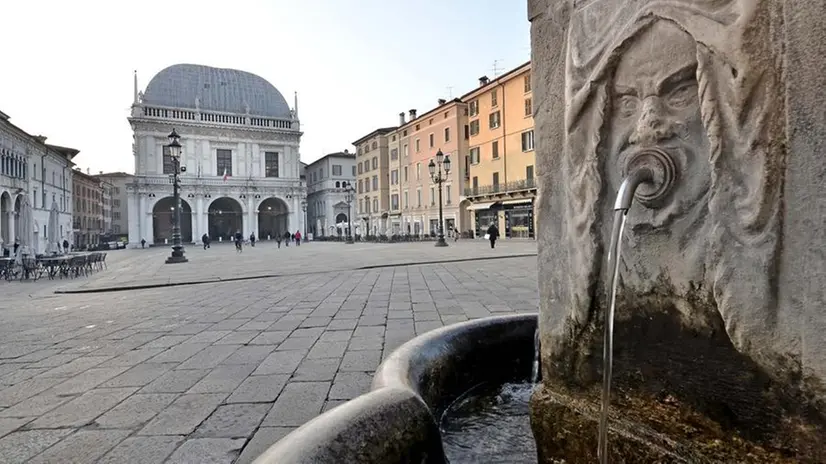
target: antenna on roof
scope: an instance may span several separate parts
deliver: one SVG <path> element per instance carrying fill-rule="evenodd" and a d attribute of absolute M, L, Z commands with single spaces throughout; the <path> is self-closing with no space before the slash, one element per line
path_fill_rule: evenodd
<path fill-rule="evenodd" d="M 498 76 L 502 70 L 498 68 L 498 64 L 505 60 L 499 59 L 497 59 L 493 61 L 493 66 L 492 70 L 494 75 L 494 78 Z"/>
<path fill-rule="evenodd" d="M 448 92 L 448 100 L 452 100 L 453 98 L 452 90 L 453 88 L 452 86 L 448 86 L 447 88 Z"/>

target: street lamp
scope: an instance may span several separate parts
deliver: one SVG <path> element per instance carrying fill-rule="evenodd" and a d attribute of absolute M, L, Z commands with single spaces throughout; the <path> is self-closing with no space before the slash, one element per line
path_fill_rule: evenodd
<path fill-rule="evenodd" d="M 184 254 L 184 249 L 181 238 L 181 219 L 180 215 L 181 205 L 179 189 L 180 189 L 180 182 L 179 173 L 185 172 L 185 167 L 180 167 L 180 159 L 182 147 L 179 141 L 180 137 L 173 127 L 172 131 L 169 135 L 170 143 L 164 147 L 167 148 L 173 163 L 173 193 L 174 209 L 172 233 L 173 242 L 171 255 L 166 260 L 166 264 L 183 263 L 188 261 Z"/>
<path fill-rule="evenodd" d="M 304 231 L 304 238 L 305 244 L 308 239 L 307 236 L 308 217 L 307 214 L 307 201 L 308 200 L 304 199 L 301 202 L 301 206 L 302 210 L 304 213 L 305 224 L 304 225 L 305 230 Z"/>
<path fill-rule="evenodd" d="M 438 239 L 434 246 L 438 247 L 447 247 L 448 245 L 444 237 L 444 230 L 443 207 L 442 195 L 443 185 L 450 170 L 451 162 L 449 156 L 445 156 L 440 149 L 436 154 L 436 160 L 431 159 L 428 165 L 429 172 L 433 181 L 438 184 L 439 200 L 439 226 Z"/>
<path fill-rule="evenodd" d="M 354 243 L 351 231 L 352 219 L 352 204 L 356 190 L 352 183 L 346 181 L 342 183 L 342 187 L 345 189 L 346 195 L 346 199 L 348 206 L 348 220 L 346 232 L 346 238 L 345 243 L 348 244 L 354 244 Z"/>

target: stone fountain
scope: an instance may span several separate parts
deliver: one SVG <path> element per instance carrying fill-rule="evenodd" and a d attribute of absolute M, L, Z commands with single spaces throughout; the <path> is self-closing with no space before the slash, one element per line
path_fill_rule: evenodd
<path fill-rule="evenodd" d="M 533 88 L 539 180 L 539 315 L 487 318 L 444 328 L 418 337 L 391 355 L 379 369 L 370 392 L 309 422 L 270 448 L 256 463 L 445 463 L 438 419 L 451 403 L 479 383 L 500 383 L 529 374 L 533 360 L 535 329 L 539 327 L 541 379 L 529 406 L 539 463 L 598 463 L 598 429 L 609 274 L 606 259 L 618 188 L 649 159 L 657 164 L 635 193 L 623 238 L 613 332 L 613 391 L 610 397 L 607 450 L 602 460 L 618 463 L 703 462 L 745 463 L 826 462 L 826 109 L 824 59 L 826 55 L 826 3 L 807 0 L 528 0 L 531 24 Z"/>
<path fill-rule="evenodd" d="M 824 214 L 826 207 L 826 164 L 822 58 L 826 43 L 823 24 L 811 19 L 826 13 L 822 2 L 740 0 L 531 0 L 534 98 L 540 190 L 539 210 L 559 220 L 543 221 L 539 249 L 541 308 L 539 321 L 543 386 L 532 397 L 532 424 L 541 462 L 596 462 L 598 414 L 608 273 L 605 263 L 615 194 L 640 153 L 655 151 L 666 161 L 668 174 L 639 189 L 628 217 L 614 326 L 614 369 L 609 454 L 611 462 L 826 462 L 826 296 Z"/>

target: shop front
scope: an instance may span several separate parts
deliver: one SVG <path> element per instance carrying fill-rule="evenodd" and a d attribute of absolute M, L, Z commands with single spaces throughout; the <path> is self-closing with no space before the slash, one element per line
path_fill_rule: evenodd
<path fill-rule="evenodd" d="M 502 201 L 499 209 L 504 212 L 504 236 L 508 238 L 535 238 L 533 199 L 527 198 L 525 199 L 514 199 Z"/>

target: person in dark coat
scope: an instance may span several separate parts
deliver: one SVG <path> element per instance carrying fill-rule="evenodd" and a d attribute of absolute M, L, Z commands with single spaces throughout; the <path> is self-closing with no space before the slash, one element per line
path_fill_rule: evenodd
<path fill-rule="evenodd" d="M 495 248 L 495 243 L 499 236 L 499 231 L 495 224 L 492 223 L 487 230 L 487 234 L 490 241 L 491 247 L 492 249 Z"/>
<path fill-rule="evenodd" d="M 206 250 L 208 248 L 210 248 L 210 240 L 209 236 L 205 233 L 202 237 L 202 241 L 204 250 Z"/>

